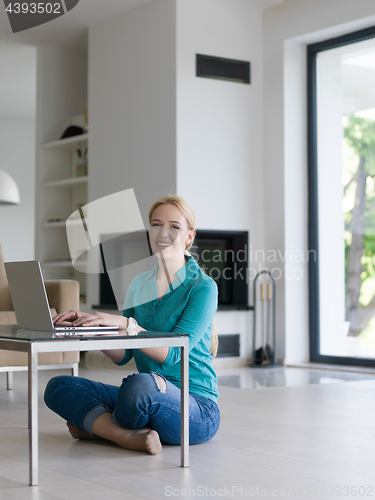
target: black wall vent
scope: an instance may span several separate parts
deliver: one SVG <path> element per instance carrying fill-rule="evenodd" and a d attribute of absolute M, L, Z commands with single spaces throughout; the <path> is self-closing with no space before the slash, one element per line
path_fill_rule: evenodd
<path fill-rule="evenodd" d="M 198 54 L 196 54 L 196 76 L 200 77 L 231 81 L 241 83 L 250 84 L 250 62 L 216 57 Z"/>
<path fill-rule="evenodd" d="M 217 357 L 238 356 L 240 355 L 240 334 L 224 334 L 222 335 L 218 335 L 218 340 L 219 340 Z"/>

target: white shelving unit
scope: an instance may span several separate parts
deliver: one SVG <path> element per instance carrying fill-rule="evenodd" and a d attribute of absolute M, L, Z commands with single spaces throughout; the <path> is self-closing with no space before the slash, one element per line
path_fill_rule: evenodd
<path fill-rule="evenodd" d="M 41 209 L 40 224 L 42 242 L 40 243 L 41 255 L 37 255 L 41 263 L 46 279 L 74 279 L 80 281 L 81 301 L 85 304 L 86 288 L 86 269 L 85 262 L 80 262 L 76 269 L 73 268 L 67 241 L 66 228 L 66 219 L 76 210 L 87 203 L 88 175 L 76 175 L 79 168 L 81 174 L 84 163 L 81 158 L 87 158 L 88 140 L 88 133 L 72 137 L 42 144 L 43 162 L 41 166 L 40 205 Z M 81 227 L 80 222 L 77 218 L 77 228 Z"/>
<path fill-rule="evenodd" d="M 87 203 L 88 195 L 89 175 L 83 167 L 76 169 L 76 165 L 86 157 L 85 152 L 89 145 L 88 133 L 62 139 L 58 139 L 69 126 L 73 125 L 83 127 L 87 126 L 88 66 L 88 55 L 86 51 L 59 47 L 41 46 L 38 50 L 38 61 L 36 73 L 36 143 L 35 250 L 35 256 L 41 263 L 45 279 L 71 279 L 79 281 L 82 299 L 85 300 L 87 276 L 84 261 L 80 268 L 74 269 L 72 265 L 68 245 L 65 221 L 78 207 Z"/>

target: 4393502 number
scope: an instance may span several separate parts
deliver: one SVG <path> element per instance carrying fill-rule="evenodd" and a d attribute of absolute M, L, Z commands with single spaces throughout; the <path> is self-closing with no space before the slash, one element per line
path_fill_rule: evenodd
<path fill-rule="evenodd" d="M 29 4 L 25 2 L 21 3 L 17 2 L 10 2 L 6 8 L 6 12 L 16 14 L 53 14 L 63 14 L 61 4 L 56 2 L 54 3 L 44 3 L 40 2 L 36 3 L 31 3 Z"/>
<path fill-rule="evenodd" d="M 319 488 L 318 493 L 319 495 L 327 497 L 338 497 L 342 498 L 346 497 L 350 498 L 357 497 L 374 497 L 374 488 L 371 486 L 324 486 L 321 488 Z"/>

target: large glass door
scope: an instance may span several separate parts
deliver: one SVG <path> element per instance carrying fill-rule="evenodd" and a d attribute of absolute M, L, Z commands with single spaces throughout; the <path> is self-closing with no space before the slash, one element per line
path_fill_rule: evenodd
<path fill-rule="evenodd" d="M 309 46 L 309 246 L 318 256 L 310 266 L 310 332 L 311 360 L 362 365 L 375 365 L 375 28 Z"/>

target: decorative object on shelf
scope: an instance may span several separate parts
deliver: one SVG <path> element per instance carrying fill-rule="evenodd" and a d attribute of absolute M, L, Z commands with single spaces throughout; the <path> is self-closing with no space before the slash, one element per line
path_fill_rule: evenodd
<path fill-rule="evenodd" d="M 20 204 L 20 195 L 18 187 L 14 180 L 9 174 L 2 170 L 0 170 L 0 205 L 16 205 Z"/>
<path fill-rule="evenodd" d="M 278 367 L 275 356 L 276 348 L 276 282 L 275 278 L 271 272 L 267 270 L 262 270 L 256 276 L 254 280 L 254 312 L 253 335 L 253 358 L 251 367 Z M 261 346 L 257 348 L 258 315 L 260 313 Z M 262 275 L 265 275 L 264 283 L 259 279 Z M 260 300 L 257 300 L 258 294 L 258 288 L 260 292 Z"/>
<path fill-rule="evenodd" d="M 78 177 L 87 176 L 88 171 L 87 162 L 87 155 L 88 149 L 87 147 L 83 149 L 77 149 L 76 151 L 78 159 L 78 162 L 75 167 L 75 176 Z"/>
<path fill-rule="evenodd" d="M 60 138 L 61 139 L 67 138 L 79 135 L 81 135 L 84 133 L 84 129 L 81 127 L 75 125 L 71 125 L 69 126 L 68 126 L 66 130 L 65 130 Z"/>

